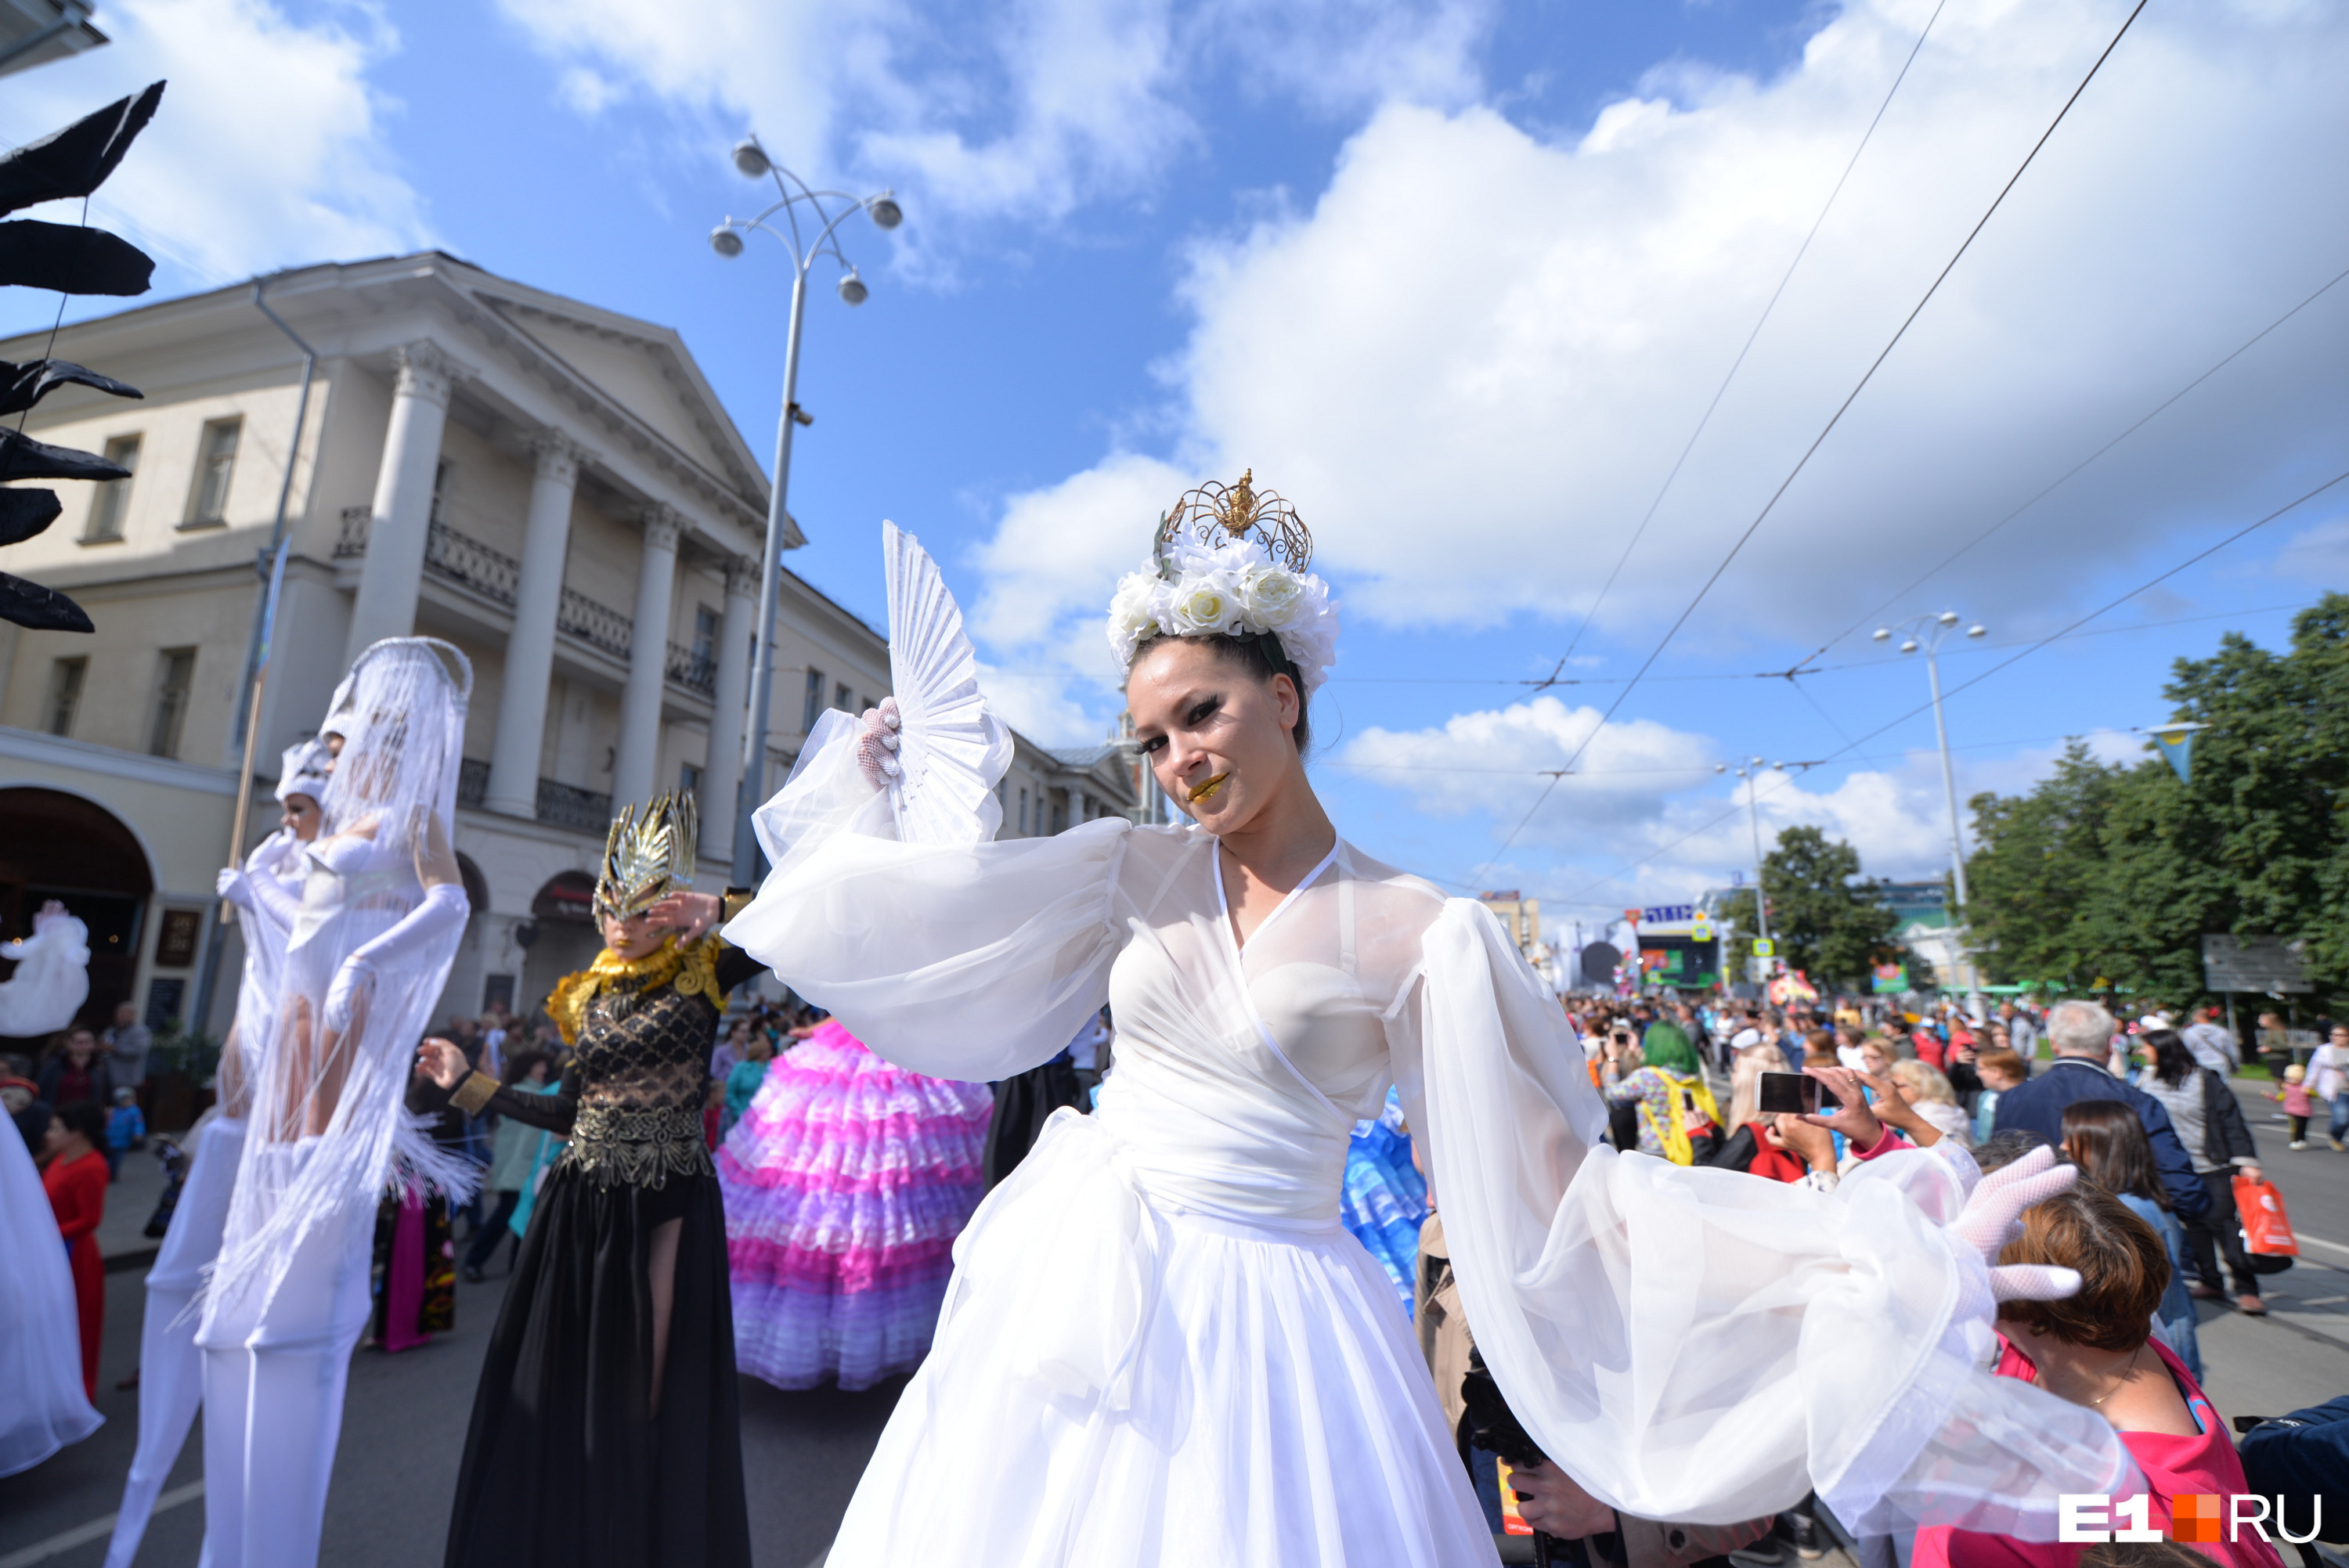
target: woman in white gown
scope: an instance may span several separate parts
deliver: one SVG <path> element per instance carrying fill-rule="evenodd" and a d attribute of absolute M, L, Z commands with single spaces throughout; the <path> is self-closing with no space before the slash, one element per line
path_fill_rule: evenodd
<path fill-rule="evenodd" d="M 208 1553 L 212 1568 L 308 1568 L 316 1562 L 350 1355 L 368 1317 L 370 1253 L 378 1200 L 388 1181 L 426 1181 L 462 1192 L 472 1172 L 440 1153 L 402 1105 L 419 1036 L 444 985 L 469 910 L 449 841 L 471 669 L 460 652 L 431 638 L 398 638 L 375 644 L 357 661 L 326 727 L 345 738 L 324 798 L 321 837 L 304 852 L 306 875 L 281 968 L 274 1029 L 254 1079 L 246 1134 L 218 1260 L 202 1303 Z"/>
<path fill-rule="evenodd" d="M 833 1568 L 898 1564 L 1451 1565 L 1493 1563 L 1494 1547 L 1390 1284 L 1337 1216 L 1350 1131 L 1398 1083 L 1412 1127 L 1425 1135 L 1469 1320 L 1511 1406 L 1547 1451 L 1602 1500 L 1643 1517 L 1728 1522 L 1789 1507 L 1814 1487 L 1862 1528 L 1898 1511 L 2053 1538 L 2056 1492 L 2125 1491 L 2132 1470 L 2110 1430 L 2088 1413 L 1979 1369 L 1997 1295 L 2077 1285 L 1987 1267 L 2031 1181 L 1985 1183 L 1962 1152 L 1889 1155 L 1829 1194 L 1616 1153 L 1565 1017 L 1487 912 L 1368 858 L 1336 836 L 1302 771 L 1306 698 L 1330 663 L 1335 621 L 1287 509 L 1242 483 L 1187 496 L 1162 528 L 1158 574 L 1129 577 L 1112 613 L 1137 735 L 1159 783 L 1198 826 L 1149 829 L 1105 820 L 1053 837 L 988 843 L 998 819 L 984 796 L 961 842 L 903 842 L 904 797 L 932 787 L 928 741 L 880 712 L 824 726 L 757 824 L 774 872 L 726 934 L 895 1062 L 930 1075 L 998 1078 L 1033 1066 L 1107 996 L 1117 1022 L 1116 1064 L 1093 1118 L 1062 1114 L 964 1234 L 932 1356 L 901 1398 L 831 1552 Z"/>
<path fill-rule="evenodd" d="M 84 1392 L 76 1294 L 56 1218 L 34 1161 L 16 1126 L 0 1126 L 0 1477 L 18 1473 L 95 1431 L 103 1420 Z M 0 956 L 16 961 L 14 976 L 0 985 L 0 1035 L 21 1037 L 48 1034 L 69 1025 L 88 996 L 86 924 L 52 902 L 35 914 L 33 935 L 23 942 L 0 944 Z"/>
<path fill-rule="evenodd" d="M 274 794 L 284 810 L 280 827 L 252 850 L 243 867 L 222 872 L 217 892 L 236 907 L 244 954 L 236 1012 L 219 1062 L 216 1108 L 194 1130 L 189 1174 L 148 1277 L 140 1361 L 139 1438 L 107 1557 L 106 1568 L 128 1568 L 135 1557 L 164 1481 L 176 1461 L 202 1400 L 203 1367 L 191 1305 L 221 1246 L 244 1140 L 250 1092 L 275 1024 L 285 948 L 299 910 L 307 867 L 303 848 L 317 838 L 332 752 L 324 736 L 285 749 Z"/>

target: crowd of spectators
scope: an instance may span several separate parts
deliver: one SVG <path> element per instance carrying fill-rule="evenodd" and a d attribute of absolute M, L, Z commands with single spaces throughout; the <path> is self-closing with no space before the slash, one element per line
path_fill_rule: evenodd
<path fill-rule="evenodd" d="M 1610 1109 L 1610 1139 L 1620 1150 L 1830 1191 L 1866 1161 L 1952 1140 L 1990 1171 L 2044 1144 L 2081 1172 L 2073 1189 L 2033 1206 L 1999 1261 L 2072 1267 L 2084 1280 L 2076 1296 L 2002 1306 L 1995 1374 L 2023 1378 L 2106 1418 L 2147 1478 L 2150 1529 L 2168 1531 L 2170 1497 L 2277 1494 L 2294 1533 L 2309 1530 L 2314 1494 L 2331 1489 L 2324 1540 L 2349 1536 L 2342 1483 L 2349 1479 L 2349 1397 L 2261 1425 L 2240 1453 L 2204 1391 L 2194 1297 L 2228 1297 L 2245 1315 L 2265 1311 L 2233 1211 L 2232 1180 L 2260 1175 L 2246 1119 L 2226 1078 L 2243 1060 L 2231 1034 L 2206 1009 L 2181 1030 L 2153 1015 L 2127 1028 L 2095 1002 L 2062 1002 L 2043 1012 L 2010 1004 L 1980 1021 L 1951 1006 L 1920 1015 L 1850 1001 L 1773 1007 L 1725 1002 L 1568 998 L 1592 1080 Z M 1559 1538 L 1561 1561 L 1661 1568 L 1751 1568 L 1822 1554 L 1828 1542 L 1816 1499 L 1777 1520 L 1702 1527 L 1621 1517 L 1547 1460 L 1511 1467 L 1472 1447 L 1464 1416 L 1462 1451 L 1474 1474 L 1495 1467 L 1506 1482 L 1478 1475 L 1496 1530 L 1530 1528 Z M 2083 1544 L 2029 1543 L 1942 1527 L 1855 1542 L 1863 1568 L 2071 1568 L 2090 1550 Z M 1420 1330 L 1441 1387 L 1470 1365 L 1469 1335 L 1444 1260 L 1439 1212 L 1424 1237 Z M 2326 1054 L 2275 1090 L 2288 1115 L 2319 1112 L 2348 1087 L 2349 1027 L 2334 1030 Z M 2269 1534 L 2248 1529 L 2200 1546 L 2197 1561 L 2265 1568 L 2283 1562 Z M 1816 1113 L 1762 1112 L 1764 1074 L 1801 1072 L 1825 1091 Z M 2305 1112 L 2288 1089 L 2322 1075 Z M 2106 1548 L 2095 1566 L 2155 1559 Z"/>

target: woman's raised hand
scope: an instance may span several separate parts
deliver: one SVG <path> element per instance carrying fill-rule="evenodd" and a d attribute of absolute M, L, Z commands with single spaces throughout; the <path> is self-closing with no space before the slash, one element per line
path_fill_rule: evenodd
<path fill-rule="evenodd" d="M 1856 1150 L 1872 1150 L 1883 1135 L 1882 1124 L 1862 1092 L 1863 1076 L 1854 1070 L 1841 1068 L 1806 1068 L 1803 1069 L 1841 1102 L 1833 1111 L 1804 1115 L 1801 1119 L 1810 1125 L 1843 1133 Z"/>
<path fill-rule="evenodd" d="M 429 1078 L 443 1089 L 454 1089 L 471 1070 L 462 1052 L 452 1041 L 440 1037 L 429 1037 L 419 1047 L 416 1069 L 417 1076 Z"/>
<path fill-rule="evenodd" d="M 698 942 L 719 923 L 723 916 L 723 902 L 718 895 L 676 891 L 652 905 L 647 913 L 656 925 L 677 930 L 680 947 Z"/>
<path fill-rule="evenodd" d="M 876 790 L 883 789 L 901 772 L 896 754 L 900 744 L 901 716 L 894 696 L 885 697 L 876 707 L 866 709 L 860 718 L 856 751 L 859 769 Z"/>

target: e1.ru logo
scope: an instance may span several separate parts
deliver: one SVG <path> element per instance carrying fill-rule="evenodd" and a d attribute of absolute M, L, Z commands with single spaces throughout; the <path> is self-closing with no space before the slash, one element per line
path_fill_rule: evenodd
<path fill-rule="evenodd" d="M 2188 1543 L 2234 1542 L 2247 1526 L 2263 1542 L 2271 1542 L 2267 1525 L 2272 1521 L 2278 1540 L 2302 1545 L 2317 1538 L 2322 1529 L 2322 1494 L 2313 1497 L 2309 1533 L 2296 1537 L 2290 1534 L 2284 1520 L 2284 1496 L 2271 1498 L 2257 1494 L 2182 1494 L 2168 1500 L 2171 1517 L 2168 1533 L 2151 1525 L 2151 1498 L 2142 1493 L 2116 1501 L 2102 1494 L 2064 1494 L 2059 1497 L 2059 1541 L 2064 1542 L 2149 1542 L 2168 1540 Z"/>

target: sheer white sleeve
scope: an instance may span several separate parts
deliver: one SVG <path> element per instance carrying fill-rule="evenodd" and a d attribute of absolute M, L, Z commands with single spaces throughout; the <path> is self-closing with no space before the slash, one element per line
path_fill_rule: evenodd
<path fill-rule="evenodd" d="M 1828 1192 L 1617 1152 L 1604 1143 L 1606 1118 L 1560 1007 L 1482 907 L 1454 898 L 1425 934 L 1421 984 L 1399 1005 L 1389 1037 L 1413 1124 L 1427 1132 L 1434 1189 L 1470 1327 L 1512 1408 L 1550 1456 L 1602 1501 L 1644 1518 L 1723 1524 L 1786 1508 L 1815 1488 L 1851 1529 L 1883 1530 L 1897 1515 L 2052 1541 L 2059 1492 L 2126 1494 L 2137 1471 L 2110 1427 L 2092 1411 L 1986 1371 L 1991 1296 L 1981 1254 L 1948 1229 L 1980 1174 L 1962 1150 L 1904 1152 L 1872 1161 Z"/>
<path fill-rule="evenodd" d="M 856 722 L 836 712 L 819 724 L 787 786 L 755 815 L 758 833 L 773 868 L 752 903 L 724 928 L 724 935 L 809 999 L 833 1012 L 875 1052 L 914 1071 L 962 1079 L 999 1079 L 1050 1059 L 1102 1000 L 1123 934 L 1112 903 L 1130 823 L 1102 820 L 1049 838 L 931 844 L 902 843 L 889 797 L 868 783 L 855 762 Z"/>
<path fill-rule="evenodd" d="M 34 934 L 21 942 L 0 944 L 0 956 L 16 961 L 14 977 L 0 985 L 0 1036 L 36 1036 L 60 1029 L 68 1025 L 88 997 L 88 930 L 83 922 L 68 913 L 36 913 Z"/>

